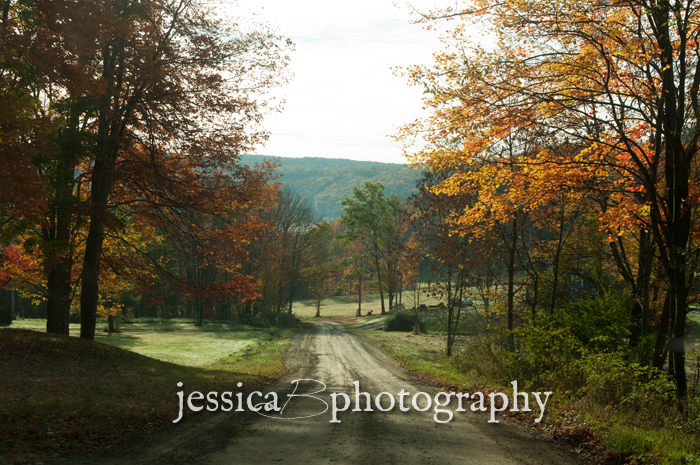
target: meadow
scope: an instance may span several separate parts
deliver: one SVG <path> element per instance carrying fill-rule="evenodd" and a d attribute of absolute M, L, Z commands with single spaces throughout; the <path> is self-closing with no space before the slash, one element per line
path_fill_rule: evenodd
<path fill-rule="evenodd" d="M 205 320 L 203 327 L 196 327 L 193 320 L 181 319 L 166 320 L 144 319 L 118 325 L 119 333 L 98 332 L 95 336 L 95 341 L 124 349 L 159 360 L 186 366 L 206 366 L 226 357 L 241 353 L 272 339 L 273 333 L 268 330 L 235 323 Z M 46 320 L 32 319 L 30 320 L 17 320 L 12 324 L 12 328 L 44 330 Z M 71 336 L 79 337 L 79 325 L 71 325 Z"/>
<path fill-rule="evenodd" d="M 334 296 L 333 297 L 323 300 L 320 312 L 321 318 L 339 319 L 350 318 L 354 318 L 358 307 L 358 299 L 357 295 Z M 306 299 L 295 302 L 293 306 L 293 312 L 303 320 L 310 320 L 315 319 L 316 309 L 312 299 Z M 362 295 L 362 315 L 366 316 L 368 311 L 372 311 L 374 316 L 379 315 L 381 311 L 380 295 L 378 293 Z M 413 307 L 413 293 L 410 291 L 404 291 L 401 297 L 402 304 L 407 308 Z M 421 294 L 419 304 L 432 305 L 436 305 L 444 300 Z M 385 310 L 389 312 L 389 305 L 387 296 L 385 293 Z"/>

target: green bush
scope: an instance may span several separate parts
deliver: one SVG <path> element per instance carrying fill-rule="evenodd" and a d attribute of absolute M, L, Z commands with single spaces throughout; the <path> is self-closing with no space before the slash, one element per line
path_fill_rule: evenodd
<path fill-rule="evenodd" d="M 503 352 L 506 363 L 507 376 L 529 384 L 534 387 L 541 387 L 549 389 L 556 388 L 567 390 L 575 389 L 581 386 L 583 381 L 580 370 L 575 364 L 576 360 L 580 359 L 585 352 L 585 348 L 577 338 L 572 335 L 568 328 L 559 327 L 551 321 L 544 321 L 539 323 L 527 325 L 514 331 L 520 349 L 514 353 Z"/>
<path fill-rule="evenodd" d="M 421 332 L 425 332 L 425 324 L 420 318 L 413 313 L 401 311 L 394 313 L 386 320 L 384 330 L 387 331 L 397 331 L 404 332 L 413 331 L 416 324 L 418 324 Z"/>
<path fill-rule="evenodd" d="M 625 353 L 596 353 L 576 362 L 584 376 L 586 383 L 579 391 L 581 395 L 586 401 L 613 407 L 615 410 L 633 412 L 638 419 L 642 418 L 653 423 L 659 423 L 672 416 L 675 403 L 675 386 L 673 380 L 668 376 L 651 367 L 641 365 L 635 362 L 629 362 Z"/>
<path fill-rule="evenodd" d="M 617 351 L 626 346 L 633 326 L 632 310 L 635 302 L 627 295 L 610 292 L 594 299 L 574 301 L 557 310 L 554 319 L 555 324 L 563 328 L 567 328 L 571 335 L 581 342 L 586 348 L 598 352 L 610 352 Z"/>
<path fill-rule="evenodd" d="M 266 328 L 271 325 L 269 317 L 271 315 L 261 312 L 255 315 L 248 321 L 246 323 L 254 327 L 262 328 Z"/>

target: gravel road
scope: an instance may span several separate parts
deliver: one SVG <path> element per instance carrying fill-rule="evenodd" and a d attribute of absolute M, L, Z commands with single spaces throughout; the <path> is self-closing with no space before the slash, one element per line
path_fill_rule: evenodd
<path fill-rule="evenodd" d="M 456 411 L 452 421 L 440 424 L 433 420 L 434 409 L 417 412 L 410 403 L 415 392 L 424 391 L 434 399 L 437 389 L 425 385 L 380 351 L 346 332 L 342 325 L 328 322 L 317 322 L 295 337 L 289 352 L 287 375 L 261 390 L 262 394 L 277 392 L 281 408 L 296 385 L 291 382 L 300 379 L 318 380 L 326 385 L 325 390 L 314 395 L 332 406 L 331 393 L 347 393 L 352 401 L 349 409 L 336 415 L 340 423 L 331 423 L 331 410 L 321 413 L 325 407 L 320 400 L 308 397 L 292 397 L 281 414 L 273 411 L 262 412 L 277 418 L 268 418 L 249 411 L 221 413 L 187 412 L 179 423 L 136 437 L 129 442 L 117 445 L 97 455 L 64 457 L 55 463 L 88 464 L 261 464 L 276 463 L 305 464 L 494 464 L 565 465 L 577 463 L 574 456 L 539 438 L 527 429 L 504 420 L 497 424 L 488 424 L 488 414 Z M 382 391 L 396 395 L 402 390 L 409 391 L 405 403 L 410 411 L 400 412 L 398 404 L 388 412 L 378 411 L 374 397 Z M 355 402 L 353 381 L 359 381 L 360 388 L 371 395 L 373 412 L 352 412 Z M 321 385 L 311 381 L 298 382 L 297 394 L 320 389 Z M 380 404 L 386 410 L 389 406 L 389 396 L 383 395 Z M 418 408 L 425 408 L 426 398 L 419 396 Z M 338 407 L 344 407 L 344 397 L 336 396 Z M 197 388 L 184 386 L 185 396 Z M 450 410 L 456 410 L 456 401 L 453 397 Z M 173 403 L 178 402 L 173 388 Z M 254 404 L 263 402 L 256 396 Z M 362 408 L 366 407 L 363 396 Z"/>

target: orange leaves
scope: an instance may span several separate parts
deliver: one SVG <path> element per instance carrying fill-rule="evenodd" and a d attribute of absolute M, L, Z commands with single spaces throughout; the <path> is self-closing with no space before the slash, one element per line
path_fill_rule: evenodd
<path fill-rule="evenodd" d="M 505 221 L 517 211 L 535 211 L 561 192 L 575 200 L 589 194 L 602 202 L 600 218 L 606 225 L 602 228 L 613 232 L 639 227 L 650 219 L 642 208 L 658 188 L 666 154 L 657 134 L 661 129 L 659 104 L 664 73 L 693 65 L 680 63 L 682 55 L 675 52 L 672 65 L 661 61 L 662 51 L 646 12 L 629 3 L 612 4 L 598 1 L 515 0 L 502 3 L 474 0 L 465 4 L 460 16 L 461 21 L 482 23 L 497 40 L 490 50 L 472 44 L 465 36 L 465 26 L 446 31 L 446 40 L 454 46 L 437 55 L 433 67 L 414 67 L 407 75 L 412 84 L 425 86 L 424 103 L 432 115 L 403 127 L 398 137 L 408 158 L 435 171 L 455 170 L 454 174 L 433 188 L 435 193 L 453 196 L 473 192 L 474 200 L 453 218 L 457 230 Z M 681 44 L 676 36 L 670 45 L 676 51 Z M 689 22 L 695 33 L 700 32 L 699 22 Z M 663 209 L 655 209 L 660 220 L 664 219 Z M 687 14 L 694 19 L 698 12 L 695 8 Z M 433 12 L 432 18 L 440 17 L 440 12 Z M 420 137 L 425 144 L 414 143 Z"/>

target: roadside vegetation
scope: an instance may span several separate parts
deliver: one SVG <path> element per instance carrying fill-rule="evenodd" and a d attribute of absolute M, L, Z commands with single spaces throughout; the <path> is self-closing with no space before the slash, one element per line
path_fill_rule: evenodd
<path fill-rule="evenodd" d="M 690 314 L 688 338 L 691 402 L 687 417 L 678 413 L 674 403 L 674 383 L 667 375 L 655 373 L 642 363 L 630 363 L 641 355 L 626 352 L 626 341 L 614 337 L 627 334 L 609 323 L 615 319 L 610 317 L 598 320 L 607 327 L 606 335 L 591 339 L 590 334 L 600 330 L 593 321 L 584 321 L 562 311 L 563 321 L 540 322 L 540 328 L 525 327 L 517 331 L 518 353 L 507 351 L 508 335 L 498 327 L 499 315 L 484 315 L 484 324 L 478 329 L 472 327 L 469 335 L 462 333 L 455 341 L 452 356 L 445 356 L 446 330 L 433 320 L 429 333 L 382 331 L 377 328 L 353 331 L 357 335 L 375 345 L 408 369 L 449 390 L 468 392 L 488 390 L 511 391 L 510 381 L 517 380 L 519 391 L 553 391 L 552 403 L 542 424 L 536 425 L 524 414 L 509 414 L 529 426 L 539 428 L 543 434 L 577 451 L 584 463 L 672 464 L 695 463 L 700 460 L 700 336 L 700 315 Z"/>

